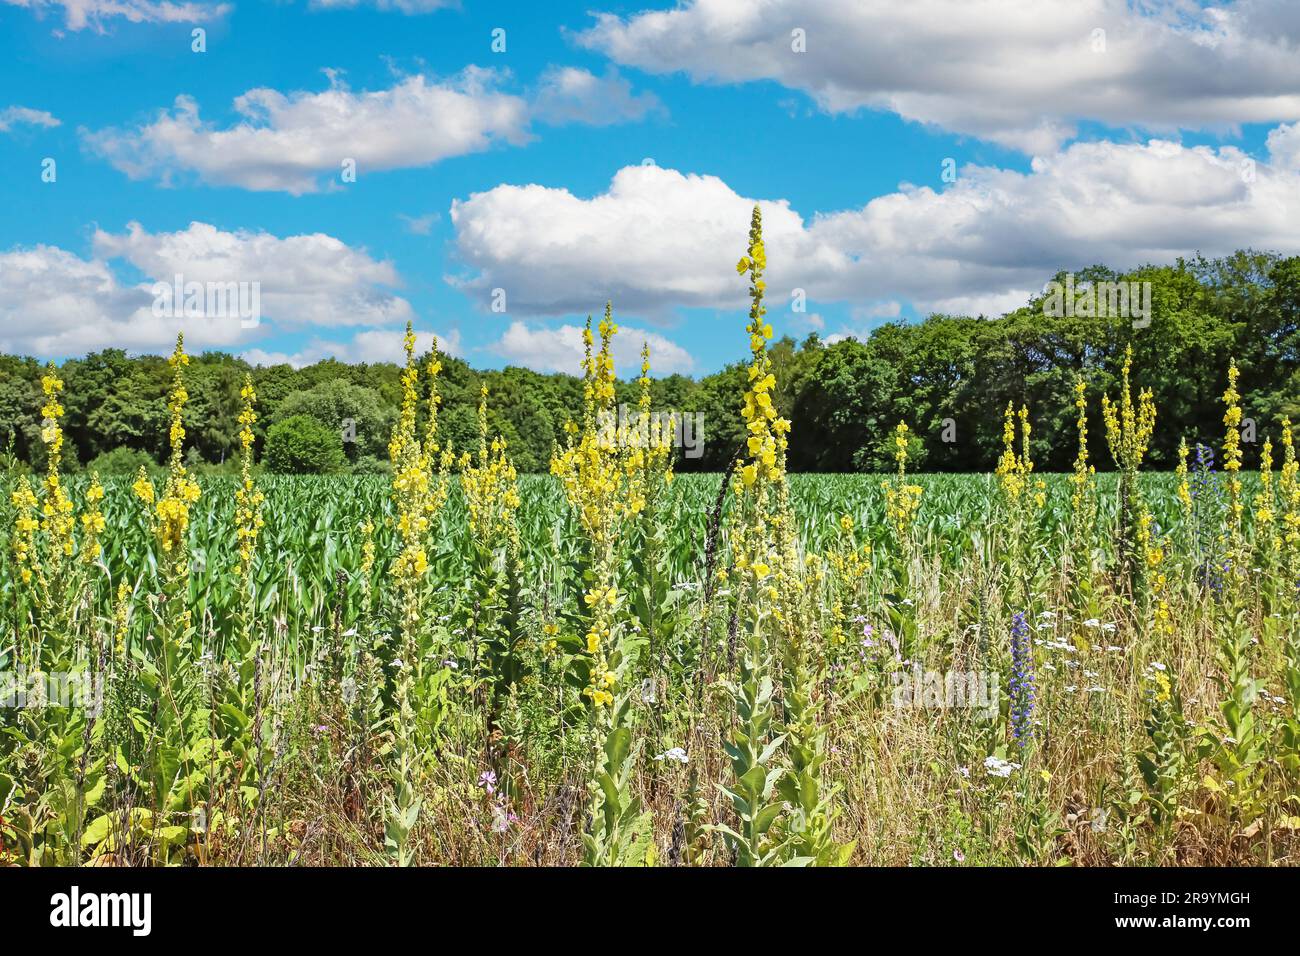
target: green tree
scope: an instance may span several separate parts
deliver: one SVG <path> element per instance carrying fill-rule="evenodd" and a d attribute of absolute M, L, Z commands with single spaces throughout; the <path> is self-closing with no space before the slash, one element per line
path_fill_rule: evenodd
<path fill-rule="evenodd" d="M 271 419 L 272 424 L 305 415 L 338 432 L 347 458 L 353 462 L 363 457 L 380 457 L 386 455 L 387 445 L 396 416 L 396 409 L 382 406 L 379 394 L 370 388 L 354 384 L 344 377 L 325 380 L 308 389 L 288 393 L 279 403 Z"/>
<path fill-rule="evenodd" d="M 265 452 L 265 463 L 271 471 L 279 473 L 302 474 L 328 474 L 340 471 L 346 462 L 339 430 L 328 427 L 313 417 L 306 415 L 297 415 L 272 425 L 268 431 Z"/>

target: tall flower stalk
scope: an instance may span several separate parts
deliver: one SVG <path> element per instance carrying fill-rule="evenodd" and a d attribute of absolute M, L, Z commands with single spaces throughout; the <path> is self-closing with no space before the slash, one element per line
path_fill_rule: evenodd
<path fill-rule="evenodd" d="M 1130 345 L 1126 351 L 1121 373 L 1121 387 L 1118 405 L 1112 402 L 1108 396 L 1102 395 L 1103 411 L 1109 448 L 1120 473 L 1119 487 L 1119 547 L 1122 573 L 1133 593 L 1140 594 L 1147 580 L 1146 572 L 1149 567 L 1158 566 L 1163 555 L 1159 553 L 1152 536 L 1152 518 L 1140 489 L 1138 474 L 1154 429 L 1156 411 L 1151 391 L 1146 388 L 1139 393 L 1137 403 L 1133 401 L 1130 383 L 1132 364 L 1132 350 Z"/>
<path fill-rule="evenodd" d="M 751 356 L 742 412 L 747 437 L 732 488 L 735 500 L 730 523 L 731 560 L 738 574 L 734 624 L 745 636 L 736 679 L 728 683 L 736 716 L 725 748 L 731 763 L 731 779 L 723 788 L 732 803 L 737 825 L 714 827 L 727 840 L 737 864 L 744 866 L 841 862 L 851 849 L 837 848 L 829 835 L 834 814 L 833 791 L 820 786 L 825 744 L 818 724 L 817 679 L 809 657 L 804 623 L 806 598 L 792 530 L 793 520 L 786 481 L 786 455 L 790 423 L 779 415 L 771 397 L 776 383 L 766 345 L 773 335 L 764 304 L 766 257 L 760 208 L 753 209 L 747 254 L 737 264 L 739 274 L 748 274 L 751 305 L 747 327 Z M 776 707 L 772 641 L 778 640 L 782 663 L 783 707 Z"/>
<path fill-rule="evenodd" d="M 402 406 L 388 446 L 393 473 L 391 495 L 396 515 L 399 551 L 390 571 L 397 597 L 398 656 L 393 663 L 397 672 L 395 692 L 396 711 L 390 724 L 393 742 L 390 764 L 393 791 L 385 807 L 385 844 L 392 862 L 403 867 L 415 861 L 412 833 L 417 824 L 422 804 L 423 756 L 419 748 L 416 706 L 434 695 L 424 693 L 426 681 L 436 678 L 425 669 L 426 649 L 422 643 L 427 598 L 426 577 L 429 566 L 427 550 L 432 523 L 448 496 L 446 470 L 451 451 L 445 450 L 439 460 L 440 470 L 434 473 L 434 455 L 438 448 L 436 409 L 438 402 L 436 377 L 441 368 L 437 355 L 436 339 L 427 369 L 429 380 L 429 417 L 423 441 L 416 431 L 419 400 L 419 369 L 415 360 L 415 335 L 409 322 L 403 340 L 405 364 L 401 378 Z M 427 723 L 434 726 L 438 719 L 430 717 Z"/>
<path fill-rule="evenodd" d="M 592 760 L 587 792 L 592 808 L 592 827 L 584 837 L 584 863 L 591 865 L 644 862 L 651 847 L 648 840 L 649 817 L 630 790 L 631 770 L 639 749 L 633 746 L 627 674 L 635 661 L 626 598 L 619 581 L 620 552 L 635 519 L 646 509 L 644 473 L 635 461 L 635 443 L 614 416 L 615 384 L 612 343 L 618 329 L 609 303 L 598 327 L 600 346 L 594 353 L 590 317 L 583 332 L 584 407 L 582 428 L 570 424 L 568 443 L 552 457 L 551 472 L 558 478 L 570 508 L 583 532 L 588 566 L 578 615 L 586 630 L 571 661 L 587 707 Z"/>
<path fill-rule="evenodd" d="M 899 422 L 894 432 L 893 443 L 897 470 L 893 478 L 882 482 L 886 503 L 886 519 L 895 544 L 892 549 L 893 591 L 887 610 L 893 630 L 898 639 L 903 658 L 910 660 L 917 651 L 916 597 L 913 586 L 913 562 L 916 550 L 915 525 L 924 489 L 907 475 L 908 450 L 910 433 L 906 424 Z"/>
<path fill-rule="evenodd" d="M 1071 490 L 1071 510 L 1070 537 L 1072 561 L 1076 568 L 1076 579 L 1091 575 L 1093 541 L 1096 519 L 1097 506 L 1095 482 L 1095 468 L 1089 460 L 1086 388 L 1085 381 L 1081 377 L 1076 380 L 1074 387 L 1078 444 L 1072 473 L 1069 479 Z"/>
<path fill-rule="evenodd" d="M 1300 593 L 1300 461 L 1297 461 L 1291 422 L 1288 417 L 1283 419 L 1281 438 L 1283 456 L 1278 485 L 1281 513 L 1281 546 L 1285 592 L 1289 596 L 1293 610 L 1300 606 Z"/>
<path fill-rule="evenodd" d="M 172 371 L 172 383 L 167 396 L 167 406 L 170 417 L 168 474 L 159 494 L 142 467 L 132 489 L 145 508 L 146 519 L 161 549 L 160 562 L 165 616 L 168 622 L 168 639 L 178 641 L 192 630 L 192 616 L 186 599 L 191 568 L 188 532 L 191 508 L 200 499 L 200 486 L 190 476 L 184 462 L 184 411 L 189 398 L 186 388 L 184 371 L 190 360 L 184 350 L 183 335 L 178 335 L 175 349 L 167 361 Z"/>
<path fill-rule="evenodd" d="M 481 387 L 479 409 L 479 444 L 477 455 L 462 453 L 460 481 L 468 513 L 469 543 L 471 566 L 469 610 L 466 629 L 472 648 L 475 675 L 482 673 L 488 683 L 487 724 L 489 741 L 499 737 L 501 711 L 511 690 L 522 677 L 522 660 L 517 650 L 524 634 L 520 625 L 522 594 L 522 573 L 516 515 L 520 505 L 516 469 L 508 457 L 505 439 L 495 436 L 488 442 L 487 385 Z"/>
<path fill-rule="evenodd" d="M 1225 408 L 1223 423 L 1225 427 L 1223 470 L 1226 476 L 1227 498 L 1226 531 L 1224 535 L 1225 553 L 1228 563 L 1228 576 L 1235 581 L 1244 576 L 1247 562 L 1245 554 L 1243 523 L 1244 502 L 1240 472 L 1242 464 L 1241 432 L 1243 413 L 1240 403 L 1242 397 L 1237 389 L 1239 374 L 1235 361 L 1231 359 L 1228 371 L 1228 384 L 1222 398 Z"/>
<path fill-rule="evenodd" d="M 55 366 L 51 362 L 40 380 L 44 402 L 40 411 L 42 422 L 40 436 L 46 451 L 46 471 L 37 496 L 25 474 L 19 478 L 11 499 L 16 513 L 12 546 L 20 579 L 32 601 L 36 626 L 32 632 L 31 660 L 38 665 L 49 664 L 62 650 L 48 641 L 67 634 L 71 620 L 70 595 L 76 550 L 74 531 L 76 525 L 75 510 L 61 475 L 62 455 L 65 438 L 61 425 L 64 411 L 60 398 L 64 385 Z M 90 548 L 102 525 L 102 517 L 92 520 Z M 102 499 L 102 490 L 96 477 L 92 485 Z M 97 499 L 90 502 L 97 510 Z"/>
<path fill-rule="evenodd" d="M 1277 524 L 1277 502 L 1273 470 L 1273 447 L 1271 439 L 1266 438 L 1261 448 L 1259 489 L 1253 500 L 1253 524 L 1256 562 L 1259 569 L 1266 599 L 1271 603 L 1275 594 L 1275 576 L 1281 555 L 1282 543 Z"/>
<path fill-rule="evenodd" d="M 584 680 L 582 695 L 589 701 L 597 724 L 604 727 L 620 687 L 620 674 L 626 663 L 621 647 L 624 628 L 621 611 L 622 595 L 618 580 L 619 547 L 628 529 L 628 522 L 645 508 L 645 497 L 638 469 L 630 465 L 632 448 L 619 426 L 602 427 L 612 420 L 615 396 L 612 340 L 618 329 L 612 318 L 612 307 L 607 304 L 604 318 L 599 322 L 600 348 L 594 353 L 590 319 L 584 331 L 584 421 L 577 442 L 572 440 L 552 459 L 551 470 L 559 479 L 569 505 L 584 533 L 590 567 L 590 581 L 581 598 L 587 626 L 581 656 L 575 660 Z"/>
<path fill-rule="evenodd" d="M 1030 556 L 1040 515 L 1046 504 L 1046 486 L 1042 479 L 1033 477 L 1034 464 L 1031 453 L 1031 426 L 1028 407 L 1022 405 L 1018 412 L 1010 401 L 1004 411 L 1003 430 L 1003 450 L 995 470 L 1001 495 L 1004 520 L 1002 524 L 1006 541 L 1004 552 L 1008 555 L 1009 601 L 1013 606 L 1028 606 L 1032 601 L 1037 567 Z"/>

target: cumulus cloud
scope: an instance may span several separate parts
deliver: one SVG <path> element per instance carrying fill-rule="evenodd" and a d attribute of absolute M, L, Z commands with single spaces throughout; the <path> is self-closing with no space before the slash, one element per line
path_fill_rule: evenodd
<path fill-rule="evenodd" d="M 176 324 L 155 318 L 151 312 L 152 296 L 147 288 L 122 285 L 104 262 L 82 258 L 56 247 L 41 245 L 0 253 L 0 288 L 5 289 L 0 301 L 0 352 L 59 357 L 110 346 L 134 349 L 157 347 L 175 337 Z M 200 339 L 206 331 L 232 336 L 238 333 L 236 322 L 198 332 Z"/>
<path fill-rule="evenodd" d="M 155 177 L 169 184 L 190 173 L 209 184 L 304 194 L 340 184 L 345 161 L 353 161 L 357 177 L 376 171 L 427 166 L 451 157 L 484 151 L 498 144 L 520 145 L 532 138 L 531 123 L 584 122 L 599 125 L 639 118 L 659 105 L 652 95 L 637 96 L 615 72 L 599 78 L 583 70 L 569 69 L 545 73 L 538 88 L 528 95 L 503 91 L 506 73 L 470 66 L 455 76 L 441 81 L 421 75 L 404 77 L 382 91 L 352 91 L 335 71 L 326 71 L 331 85 L 325 91 L 284 93 L 268 88 L 252 89 L 233 100 L 241 121 L 224 129 L 202 119 L 198 102 L 188 95 L 177 96 L 173 106 L 139 127 L 81 131 L 87 146 L 134 180 Z"/>
<path fill-rule="evenodd" d="M 102 32 L 104 21 L 122 19 L 132 23 L 192 23 L 209 21 L 224 16 L 232 7 L 226 3 L 168 2 L 164 0 L 0 0 L 9 5 L 32 9 L 39 17 L 49 10 L 61 9 L 64 15 L 64 25 L 68 30 L 78 31 L 89 27 Z"/>
<path fill-rule="evenodd" d="M 584 200 L 566 190 L 533 185 L 502 185 L 451 204 L 457 258 L 476 272 L 451 278 L 452 283 L 486 302 L 493 288 L 504 288 L 510 308 L 530 313 L 560 314 L 589 311 L 611 298 L 622 311 L 661 313 L 672 306 L 712 306 L 733 301 L 734 263 L 741 253 L 752 201 L 738 195 L 716 177 L 691 175 L 653 166 L 633 166 L 620 169 L 606 193 Z M 770 204 L 767 228 L 772 235 L 802 229 L 800 218 L 783 203 Z"/>
<path fill-rule="evenodd" d="M 225 232 L 205 223 L 193 223 L 184 231 L 151 234 L 132 222 L 124 234 L 94 233 L 94 257 L 87 259 L 57 247 L 40 245 L 0 253 L 0 351 L 41 356 L 72 355 L 110 346 L 139 351 L 166 349 L 180 330 L 195 347 L 233 347 L 267 331 L 244 328 L 237 316 L 190 317 L 154 314 L 155 285 L 173 283 L 179 274 L 185 283 L 260 283 L 261 315 L 279 327 L 383 325 L 406 320 L 413 314 L 409 303 L 387 290 L 400 281 L 393 267 L 322 233 L 281 238 L 264 233 Z M 110 265 L 115 261 L 127 262 L 147 278 L 137 283 L 124 282 Z"/>
<path fill-rule="evenodd" d="M 354 93 L 333 78 L 328 91 L 283 93 L 267 88 L 253 89 L 236 98 L 233 109 L 245 119 L 223 130 L 201 120 L 198 103 L 189 96 L 177 96 L 174 107 L 138 129 L 110 129 L 84 133 L 88 145 L 133 179 L 158 176 L 168 182 L 178 171 L 192 171 L 207 183 L 298 194 L 319 190 L 323 175 L 339 176 L 345 160 L 355 160 L 357 175 L 379 170 L 427 165 L 452 156 L 484 150 L 499 140 L 519 143 L 525 139 L 526 107 L 524 99 L 497 90 L 498 75 L 472 67 L 451 80 L 437 83 L 422 76 L 410 76 L 386 90 Z"/>
<path fill-rule="evenodd" d="M 1289 168 L 1293 170 L 1300 170 L 1300 123 L 1280 126 L 1270 131 L 1266 140 L 1267 148 L 1270 154 L 1270 161 L 1276 166 Z"/>
<path fill-rule="evenodd" d="M 1296 161 L 1296 127 L 1279 127 L 1270 138 L 1270 160 L 1257 162 L 1236 148 L 1191 147 L 1156 139 L 1144 144 L 1078 143 L 1048 157 L 1035 159 L 1029 172 L 970 165 L 943 191 L 907 184 L 858 208 L 819 213 L 806 220 L 784 200 L 760 199 L 769 258 L 768 297 L 773 313 L 788 307 L 792 293 L 801 288 L 810 301 L 845 302 L 869 310 L 877 303 L 905 300 L 924 311 L 1002 311 L 1022 303 L 1059 269 L 1102 263 L 1122 269 L 1196 253 L 1219 254 L 1250 246 L 1292 253 L 1300 250 L 1293 219 L 1300 204 L 1300 165 Z M 718 178 L 651 166 L 629 166 L 618 171 L 607 191 L 587 199 L 540 185 L 502 185 L 453 203 L 454 249 L 465 270 L 449 279 L 473 299 L 487 304 L 493 288 L 504 288 L 512 312 L 562 314 L 588 310 L 610 298 L 619 308 L 660 319 L 679 307 L 735 308 L 744 304 L 745 286 L 733 269 L 743 249 L 754 198 L 740 195 Z"/>
<path fill-rule="evenodd" d="M 581 362 L 583 355 L 583 328 L 569 324 L 557 327 L 541 326 L 533 327 L 522 321 L 513 321 L 501 338 L 488 347 L 490 351 L 504 358 L 510 363 L 543 372 L 564 372 L 581 375 Z M 652 370 L 656 375 L 691 371 L 694 363 L 690 354 L 680 346 L 658 333 L 620 324 L 618 333 L 613 340 L 612 350 L 616 371 L 623 372 L 640 369 L 642 343 L 649 345 Z"/>
<path fill-rule="evenodd" d="M 0 111 L 0 132 L 7 132 L 12 128 L 19 125 L 28 125 L 51 128 L 61 125 L 59 120 L 48 112 L 19 106 L 11 106 Z"/>
<path fill-rule="evenodd" d="M 681 71 L 701 82 L 773 81 L 808 94 L 826 111 L 880 110 L 1033 153 L 1048 153 L 1075 134 L 1077 122 L 1088 120 L 1167 133 L 1183 128 L 1232 128 L 1241 123 L 1291 121 L 1300 118 L 1300 72 L 1295 65 L 1300 39 L 1300 7 L 1291 0 L 1238 0 L 1208 7 L 1185 3 L 1130 3 L 1120 0 L 821 0 L 813 5 L 799 0 L 684 0 L 673 9 L 641 12 L 624 18 L 604 12 L 577 40 L 623 64 L 658 73 Z"/>
<path fill-rule="evenodd" d="M 241 354 L 244 359 L 254 365 L 267 366 L 285 364 L 298 368 L 331 358 L 350 363 L 401 363 L 404 359 L 404 330 L 368 330 L 358 332 L 347 342 L 314 338 L 296 352 L 290 353 L 253 348 L 244 350 Z M 446 335 L 416 328 L 417 350 L 429 349 L 436 334 L 439 349 L 444 355 L 461 356 L 460 331 L 454 329 Z"/>
<path fill-rule="evenodd" d="M 400 285 L 400 278 L 391 263 L 377 260 L 329 235 L 318 233 L 281 238 L 264 232 L 222 231 L 209 224 L 194 222 L 185 230 L 169 233 L 148 233 L 139 223 L 131 222 L 123 235 L 96 231 L 93 245 L 100 258 L 125 260 L 155 280 L 166 282 L 181 274 L 186 282 L 259 282 L 263 311 L 278 323 L 288 325 L 362 326 L 381 325 L 411 317 L 410 304 L 386 288 Z"/>

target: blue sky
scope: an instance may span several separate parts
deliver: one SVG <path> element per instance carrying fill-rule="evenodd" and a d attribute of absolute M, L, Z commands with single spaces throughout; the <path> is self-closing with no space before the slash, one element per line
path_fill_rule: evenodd
<path fill-rule="evenodd" d="M 771 318 L 779 334 L 861 335 L 880 322 L 938 311 L 997 314 L 1021 303 L 1056 271 L 1102 262 L 1119 267 L 1248 245 L 1297 253 L 1300 203 L 1300 13 L 1279 0 L 1204 7 L 1045 0 L 1034 11 L 1006 2 L 827 0 L 822 4 L 728 0 L 439 5 L 428 0 L 338 0 L 163 4 L 145 0 L 0 0 L 0 196 L 0 350 L 58 358 L 108 346 L 161 352 L 179 327 L 193 343 L 270 361 L 398 359 L 399 333 L 408 318 L 476 366 L 575 367 L 574 326 L 610 298 L 628 334 L 620 371 L 647 337 L 659 370 L 705 373 L 742 356 L 744 284 L 729 266 L 743 252 L 750 204 L 761 200 L 769 227 Z M 228 317 L 156 316 L 152 286 L 177 274 L 202 282 L 259 282 L 262 316 L 251 329 Z M 206 30 L 206 53 L 191 52 L 194 27 Z M 356 182 L 341 181 L 346 159 L 356 159 Z M 505 311 L 490 310 L 494 289 L 504 290 Z M 505 52 L 492 51 L 495 29 L 505 30 Z"/>

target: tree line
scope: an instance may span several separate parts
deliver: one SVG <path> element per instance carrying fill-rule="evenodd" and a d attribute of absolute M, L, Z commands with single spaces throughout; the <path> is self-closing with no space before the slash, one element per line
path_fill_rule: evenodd
<path fill-rule="evenodd" d="M 1258 434 L 1258 445 L 1246 444 L 1247 462 L 1286 415 L 1300 424 L 1300 258 L 1246 250 L 1218 259 L 1197 258 L 1120 274 L 1098 265 L 1073 275 L 1073 287 L 1116 281 L 1150 282 L 1150 317 L 1140 322 L 1116 315 L 1062 314 L 1039 297 L 1003 317 L 932 315 L 922 322 L 888 322 L 859 337 L 827 342 L 814 333 L 799 343 L 787 336 L 772 345 L 777 406 L 791 421 L 790 468 L 797 471 L 879 471 L 893 468 L 892 427 L 902 420 L 914 431 L 913 462 L 930 471 L 989 471 L 1001 450 L 1001 416 L 1008 402 L 1029 405 L 1033 430 L 1032 450 L 1039 470 L 1068 470 L 1076 449 L 1073 385 L 1079 374 L 1087 381 L 1094 462 L 1107 465 L 1099 396 L 1114 393 L 1126 346 L 1133 348 L 1135 382 L 1153 392 L 1159 416 L 1149 458 L 1152 467 L 1173 467 L 1180 438 L 1220 446 L 1228 359 L 1240 366 L 1244 412 Z M 235 458 L 241 385 L 250 372 L 259 398 L 258 446 L 269 466 L 280 471 L 383 471 L 387 443 L 401 399 L 400 368 L 396 363 L 350 364 L 330 359 L 305 367 L 251 367 L 239 357 L 210 351 L 193 359 L 188 372 L 187 442 L 193 466 L 222 470 Z M 165 396 L 171 377 L 165 358 L 108 349 L 63 362 L 66 458 L 108 474 L 162 461 L 168 432 Z M 567 419 L 580 417 L 582 379 L 515 367 L 477 371 L 461 359 L 443 357 L 441 431 L 458 450 L 477 448 L 479 385 L 489 387 L 489 429 L 505 437 L 520 471 L 545 471 Z M 741 361 L 698 379 L 677 374 L 653 379 L 655 408 L 702 415 L 702 454 L 679 460 L 679 471 L 724 469 L 742 439 L 739 412 L 746 368 Z M 28 357 L 0 355 L 0 444 L 18 463 L 42 467 L 40 379 L 43 363 Z M 619 383 L 619 400 L 634 408 L 638 387 L 631 379 Z"/>

